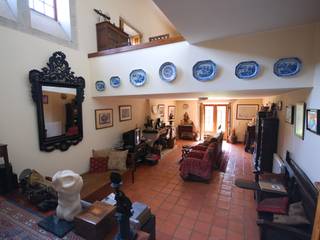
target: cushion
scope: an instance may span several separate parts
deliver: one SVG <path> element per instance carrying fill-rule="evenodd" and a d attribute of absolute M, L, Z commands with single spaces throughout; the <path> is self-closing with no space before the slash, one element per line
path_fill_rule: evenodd
<path fill-rule="evenodd" d="M 289 208 L 288 215 L 280 215 L 274 214 L 273 221 L 273 222 L 278 223 L 280 223 L 290 225 L 309 225 L 310 223 L 308 219 L 306 217 L 303 205 L 302 206 L 302 202 L 295 202 L 297 203 L 290 204 Z"/>
<path fill-rule="evenodd" d="M 287 214 L 288 204 L 288 197 L 281 197 L 279 198 L 267 198 L 258 203 L 257 210 L 257 211 L 262 212 L 268 212 L 278 214 Z"/>
<path fill-rule="evenodd" d="M 107 171 L 108 161 L 108 157 L 91 157 L 90 160 L 90 170 L 88 170 L 92 173 L 104 172 Z"/>
<path fill-rule="evenodd" d="M 126 165 L 128 150 L 123 151 L 111 150 L 109 154 L 108 167 L 109 170 L 127 170 Z"/>
<path fill-rule="evenodd" d="M 92 157 L 108 157 L 111 150 L 112 149 L 106 148 L 104 149 L 94 150 L 93 148 L 92 153 Z"/>

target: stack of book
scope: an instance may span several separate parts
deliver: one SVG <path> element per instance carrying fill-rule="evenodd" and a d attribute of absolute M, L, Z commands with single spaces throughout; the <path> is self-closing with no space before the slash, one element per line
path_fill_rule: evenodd
<path fill-rule="evenodd" d="M 287 194 L 287 190 L 285 188 L 283 184 L 274 182 L 264 181 L 259 181 L 259 185 L 261 190 L 263 191 L 275 193 L 284 194 L 284 195 Z"/>
<path fill-rule="evenodd" d="M 134 202 L 132 205 L 132 210 L 133 214 L 130 219 L 130 223 L 132 228 L 136 230 L 140 229 L 141 227 L 142 226 L 147 222 L 151 215 L 151 211 L 149 207 L 145 204 L 138 202 Z"/>

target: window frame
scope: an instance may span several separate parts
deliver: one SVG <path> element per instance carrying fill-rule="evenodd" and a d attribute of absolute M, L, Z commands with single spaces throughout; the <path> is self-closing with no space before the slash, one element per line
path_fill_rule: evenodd
<path fill-rule="evenodd" d="M 37 13 L 49 18 L 54 20 L 58 22 L 57 7 L 57 3 L 56 1 L 58 0 L 53 0 L 53 7 L 54 13 L 54 17 L 49 16 L 44 13 L 41 12 L 33 8 L 32 9 L 29 5 L 29 9 Z M 46 5 L 45 2 L 44 4 Z M 27 0 L 29 1 L 31 0 Z"/>

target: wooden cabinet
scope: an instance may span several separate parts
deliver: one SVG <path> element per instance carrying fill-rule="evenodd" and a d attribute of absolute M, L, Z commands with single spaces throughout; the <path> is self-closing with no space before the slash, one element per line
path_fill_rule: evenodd
<path fill-rule="evenodd" d="M 186 139 L 193 140 L 195 139 L 195 135 L 193 131 L 193 125 L 180 125 L 178 126 L 178 130 L 179 138 L 182 139 Z"/>
<path fill-rule="evenodd" d="M 99 51 L 126 46 L 129 44 L 129 35 L 123 31 L 119 28 L 109 22 L 103 22 L 96 24 L 97 40 L 97 45 L 98 51 Z"/>
<path fill-rule="evenodd" d="M 259 112 L 257 116 L 256 130 L 255 139 L 255 144 L 254 142 L 255 147 L 253 156 L 253 160 L 255 171 L 263 171 L 272 172 L 273 158 L 273 153 L 277 153 L 277 146 L 278 134 L 279 122 L 278 118 L 273 118 L 270 112 Z"/>

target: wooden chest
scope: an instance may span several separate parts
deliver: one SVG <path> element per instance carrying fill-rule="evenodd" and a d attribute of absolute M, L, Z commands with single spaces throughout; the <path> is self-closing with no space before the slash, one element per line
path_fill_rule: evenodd
<path fill-rule="evenodd" d="M 119 28 L 109 22 L 103 22 L 96 24 L 97 38 L 97 45 L 98 51 L 99 51 L 126 46 L 129 44 L 129 35 L 123 31 Z"/>
<path fill-rule="evenodd" d="M 74 221 L 75 225 L 75 230 L 74 228 L 75 233 L 88 240 L 97 240 L 104 239 L 109 231 L 110 233 L 112 227 L 116 227 L 115 225 L 116 221 L 114 216 L 116 208 L 112 206 L 99 201 L 96 201 L 88 208 L 75 217 Z"/>

